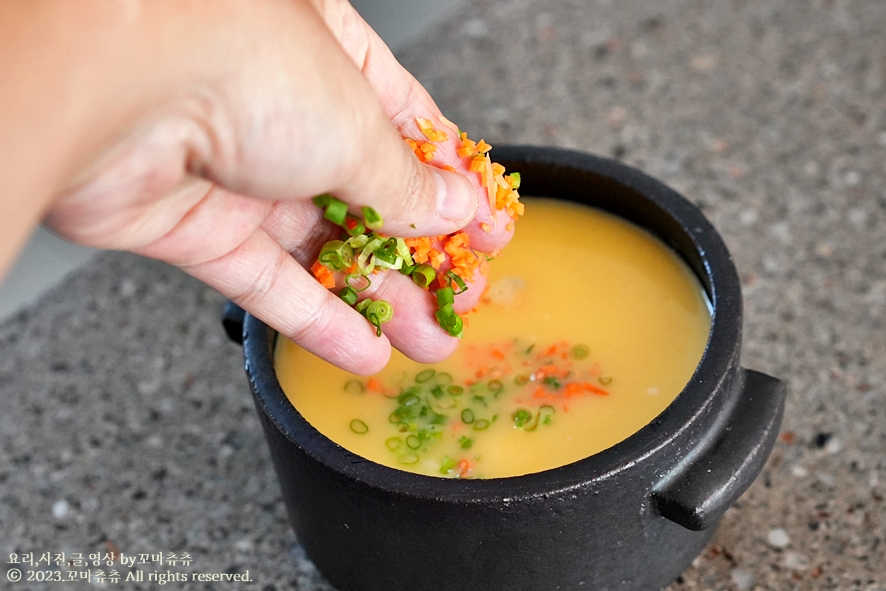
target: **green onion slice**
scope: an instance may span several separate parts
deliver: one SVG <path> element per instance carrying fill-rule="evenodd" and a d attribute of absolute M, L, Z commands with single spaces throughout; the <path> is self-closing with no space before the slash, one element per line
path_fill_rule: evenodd
<path fill-rule="evenodd" d="M 448 474 L 450 470 L 456 466 L 456 461 L 448 457 L 444 457 L 442 461 L 441 466 L 439 472 L 442 474 Z"/>
<path fill-rule="evenodd" d="M 430 368 L 420 372 L 416 375 L 415 380 L 418 383 L 423 383 L 429 380 L 435 376 L 437 370 Z"/>
<path fill-rule="evenodd" d="M 361 209 L 366 227 L 372 230 L 376 230 L 381 228 L 383 224 L 382 218 L 371 206 L 363 206 Z"/>
<path fill-rule="evenodd" d="M 369 307 L 368 313 L 377 315 L 381 323 L 390 321 L 393 317 L 393 308 L 390 303 L 385 300 L 375 300 Z"/>
<path fill-rule="evenodd" d="M 346 203 L 331 196 L 329 201 L 326 205 L 324 211 L 324 218 L 335 224 L 340 226 L 343 225 L 348 214 L 348 207 Z"/>
<path fill-rule="evenodd" d="M 523 427 L 531 421 L 533 416 L 532 412 L 524 408 L 520 408 L 512 414 L 512 418 L 515 427 L 519 428 Z"/>
<path fill-rule="evenodd" d="M 426 288 L 436 279 L 436 274 L 433 268 L 429 265 L 424 263 L 418 265 L 411 275 L 414 282 L 422 288 Z"/>
<path fill-rule="evenodd" d="M 450 288 L 453 283 L 458 287 L 459 291 L 455 292 L 455 295 L 457 295 L 467 291 L 468 288 L 464 280 L 457 274 L 450 270 L 451 271 L 447 271 L 446 276 L 449 280 L 450 284 Z"/>
<path fill-rule="evenodd" d="M 583 344 L 577 344 L 572 347 L 570 351 L 571 356 L 575 359 L 583 359 L 588 357 L 590 353 L 589 347 Z"/>
<path fill-rule="evenodd" d="M 368 277 L 364 276 L 359 273 L 350 273 L 345 278 L 345 284 L 359 293 L 367 289 L 371 286 L 371 281 Z"/>
<path fill-rule="evenodd" d="M 340 225 L 344 226 L 348 235 L 352 237 L 364 234 L 366 229 L 363 223 L 357 218 L 355 216 L 347 215 Z"/>
<path fill-rule="evenodd" d="M 369 297 L 365 299 L 360 301 L 355 304 L 354 309 L 365 316 L 366 309 L 371 305 L 372 301 Z"/>
<path fill-rule="evenodd" d="M 353 306 L 356 304 L 358 296 L 357 292 L 352 287 L 346 286 L 341 289 L 339 293 L 339 297 L 346 303 L 351 306 Z"/>
<path fill-rule="evenodd" d="M 369 428 L 366 423 L 359 419 L 353 419 L 350 423 L 350 430 L 357 434 L 364 434 L 368 432 Z"/>
<path fill-rule="evenodd" d="M 474 422 L 473 426 L 473 430 L 479 431 L 484 430 L 489 427 L 491 421 L 484 419 L 479 419 Z"/>
<path fill-rule="evenodd" d="M 438 289 L 435 293 L 438 307 L 444 307 L 442 306 L 452 305 L 454 302 L 454 291 L 452 287 L 445 287 Z"/>
<path fill-rule="evenodd" d="M 360 381 L 356 379 L 351 379 L 346 382 L 344 387 L 345 391 L 352 394 L 361 394 L 365 392 L 365 388 L 364 384 Z"/>
<path fill-rule="evenodd" d="M 325 193 L 327 194 L 322 194 L 317 196 L 313 198 L 313 202 L 317 207 L 325 208 L 330 202 L 333 198 L 331 194 Z"/>

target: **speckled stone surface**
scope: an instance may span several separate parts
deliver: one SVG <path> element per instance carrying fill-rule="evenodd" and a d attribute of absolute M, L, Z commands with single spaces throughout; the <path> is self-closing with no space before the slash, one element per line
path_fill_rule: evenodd
<path fill-rule="evenodd" d="M 726 239 L 739 268 L 745 295 L 745 365 L 785 379 L 790 387 L 783 432 L 763 475 L 727 514 L 709 547 L 669 590 L 819 590 L 886 591 L 886 169 L 886 3 L 879 0 L 612 1 L 518 0 L 474 2 L 398 56 L 432 92 L 447 116 L 489 143 L 531 143 L 576 148 L 620 158 L 667 182 L 702 207 Z M 330 590 L 304 555 L 288 524 L 241 367 L 240 349 L 225 340 L 218 322 L 223 298 L 165 265 L 122 254 L 104 254 L 31 309 L 0 325 L 0 588 L 6 588 L 7 554 L 58 552 L 189 553 L 191 564 L 117 566 L 121 588 Z M 249 574 L 249 584 L 147 581 L 149 572 Z M 10 589 L 93 588 L 79 582 L 9 584 Z M 123 582 L 127 572 L 145 572 L 144 582 Z M 62 575 L 84 567 L 50 566 Z"/>

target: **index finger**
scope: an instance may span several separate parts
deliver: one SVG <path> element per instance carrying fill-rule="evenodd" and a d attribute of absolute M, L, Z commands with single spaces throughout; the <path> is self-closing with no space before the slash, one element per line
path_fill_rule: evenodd
<path fill-rule="evenodd" d="M 428 92 L 398 61 L 384 42 L 346 0 L 335 0 L 323 4 L 323 18 L 346 53 L 362 72 L 374 90 L 383 109 L 404 137 L 423 140 L 425 136 L 418 123 L 419 119 L 430 120 L 434 128 L 445 133 L 446 138 L 436 143 L 431 164 L 436 167 L 453 169 L 469 179 L 477 194 L 479 205 L 476 216 L 464 229 L 476 250 L 488 253 L 494 252 L 506 246 L 513 234 L 512 217 L 502 210 L 493 208 L 490 203 L 489 192 L 483 182 L 490 182 L 480 173 L 470 171 L 470 161 L 458 154 L 460 143 L 456 127 L 445 118 Z"/>

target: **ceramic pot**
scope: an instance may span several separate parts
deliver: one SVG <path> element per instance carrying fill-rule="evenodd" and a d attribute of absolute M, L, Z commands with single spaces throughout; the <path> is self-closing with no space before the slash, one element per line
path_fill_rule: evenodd
<path fill-rule="evenodd" d="M 615 446 L 573 464 L 525 476 L 479 480 L 444 479 L 413 474 L 378 465 L 341 448 L 314 429 L 289 403 L 276 379 L 272 359 L 276 334 L 259 320 L 230 306 L 224 321 L 231 337 L 244 345 L 246 370 L 292 523 L 301 544 L 323 575 L 340 591 L 387 591 L 412 588 L 424 591 L 497 591 L 574 589 L 650 591 L 668 585 L 689 565 L 711 536 L 722 515 L 758 476 L 773 446 L 783 414 L 784 387 L 777 379 L 740 367 L 742 308 L 739 278 L 721 237 L 695 206 L 667 186 L 624 164 L 578 152 L 536 147 L 496 147 L 495 158 L 509 169 L 522 172 L 522 194 L 574 201 L 607 210 L 652 232 L 681 255 L 699 278 L 713 305 L 712 325 L 706 350 L 694 375 L 673 403 L 647 426 Z"/>

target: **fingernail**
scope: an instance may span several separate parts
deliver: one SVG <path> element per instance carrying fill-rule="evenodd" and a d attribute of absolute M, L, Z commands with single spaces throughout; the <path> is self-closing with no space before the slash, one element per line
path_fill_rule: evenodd
<path fill-rule="evenodd" d="M 437 214 L 442 218 L 450 221 L 463 222 L 469 221 L 475 215 L 477 207 L 477 196 L 471 184 L 463 175 L 454 172 L 432 169 L 432 173 L 435 177 L 437 188 Z"/>

